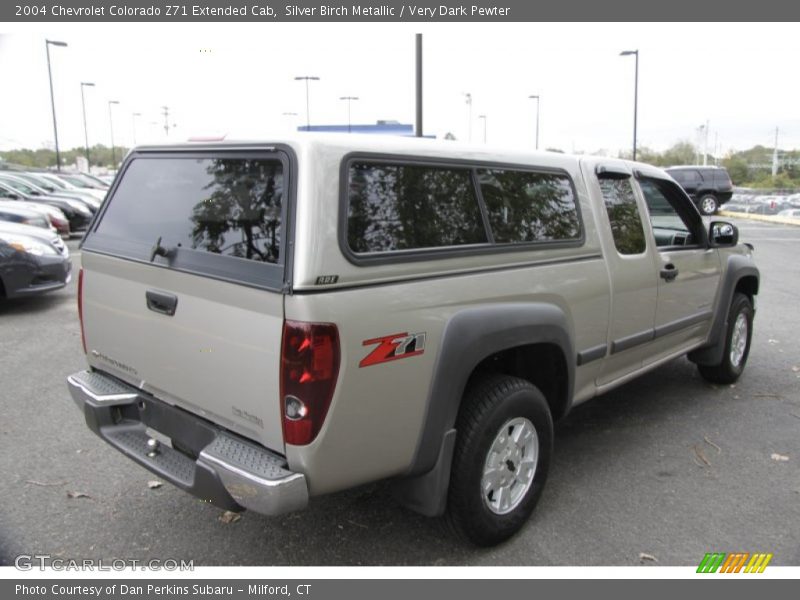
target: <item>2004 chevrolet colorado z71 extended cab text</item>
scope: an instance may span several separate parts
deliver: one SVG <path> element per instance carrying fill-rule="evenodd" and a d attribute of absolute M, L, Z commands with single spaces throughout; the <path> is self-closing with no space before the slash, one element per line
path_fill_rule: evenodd
<path fill-rule="evenodd" d="M 303 508 L 311 497 L 382 479 L 392 479 L 399 500 L 425 515 L 442 516 L 457 534 L 481 546 L 502 542 L 522 527 L 542 493 L 553 449 L 553 423 L 576 405 L 687 353 L 705 379 L 726 384 L 739 378 L 748 357 L 759 277 L 750 246 L 739 243 L 736 226 L 718 221 L 706 225 L 689 197 L 665 172 L 647 165 L 608 158 L 500 151 L 429 140 L 351 136 L 307 136 L 266 143 L 225 142 L 137 148 L 128 155 L 106 201 L 83 241 L 78 302 L 88 368 L 67 378 L 71 393 L 92 431 L 133 460 L 181 488 L 225 508 L 274 515 Z"/>

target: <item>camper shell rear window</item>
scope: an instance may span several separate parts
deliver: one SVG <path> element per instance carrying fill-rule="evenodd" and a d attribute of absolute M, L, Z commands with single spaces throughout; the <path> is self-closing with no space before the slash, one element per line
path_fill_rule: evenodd
<path fill-rule="evenodd" d="M 288 154 L 276 152 L 143 153 L 129 157 L 84 245 L 87 249 L 160 266 L 256 286 L 279 289 L 283 287 L 286 244 L 286 219 L 289 187 L 290 163 Z"/>

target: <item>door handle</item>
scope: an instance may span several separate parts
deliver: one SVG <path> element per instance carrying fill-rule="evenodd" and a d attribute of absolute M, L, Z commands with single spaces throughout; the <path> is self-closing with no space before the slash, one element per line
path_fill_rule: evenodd
<path fill-rule="evenodd" d="M 148 309 L 169 316 L 173 316 L 176 310 L 178 299 L 175 295 L 153 290 L 146 290 L 146 300 Z"/>
<path fill-rule="evenodd" d="M 664 268 L 660 270 L 660 277 L 668 282 L 672 281 L 676 278 L 680 271 L 672 263 L 668 263 Z"/>

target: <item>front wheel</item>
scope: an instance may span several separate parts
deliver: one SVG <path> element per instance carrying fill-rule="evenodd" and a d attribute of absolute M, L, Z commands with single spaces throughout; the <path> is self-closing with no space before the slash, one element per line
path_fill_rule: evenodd
<path fill-rule="evenodd" d="M 714 195 L 710 194 L 704 194 L 700 199 L 699 204 L 700 212 L 706 216 L 715 214 L 719 208 L 719 204 L 717 199 Z"/>
<path fill-rule="evenodd" d="M 716 365 L 698 365 L 698 370 L 703 378 L 713 383 L 728 384 L 735 382 L 743 372 L 749 353 L 752 335 L 752 329 L 754 312 L 752 303 L 748 296 L 737 292 L 734 296 L 729 311 L 724 350 L 721 362 Z"/>
<path fill-rule="evenodd" d="M 539 390 L 528 381 L 515 377 L 491 374 L 473 381 L 467 389 L 457 422 L 457 441 L 452 468 L 445 519 L 455 533 L 479 546 L 491 546 L 506 540 L 520 530 L 533 510 L 543 490 L 552 454 L 553 436 L 553 422 L 547 402 Z"/>

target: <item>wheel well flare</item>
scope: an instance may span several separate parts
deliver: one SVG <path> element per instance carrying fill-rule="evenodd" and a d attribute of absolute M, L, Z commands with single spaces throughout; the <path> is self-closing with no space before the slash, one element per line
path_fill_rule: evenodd
<path fill-rule="evenodd" d="M 568 371 L 564 355 L 559 345 L 548 343 L 537 343 L 510 348 L 496 353 L 483 360 L 476 368 L 471 377 L 479 376 L 488 371 L 519 377 L 529 381 L 539 389 L 546 399 L 554 420 L 561 418 L 566 413 L 568 406 Z"/>

